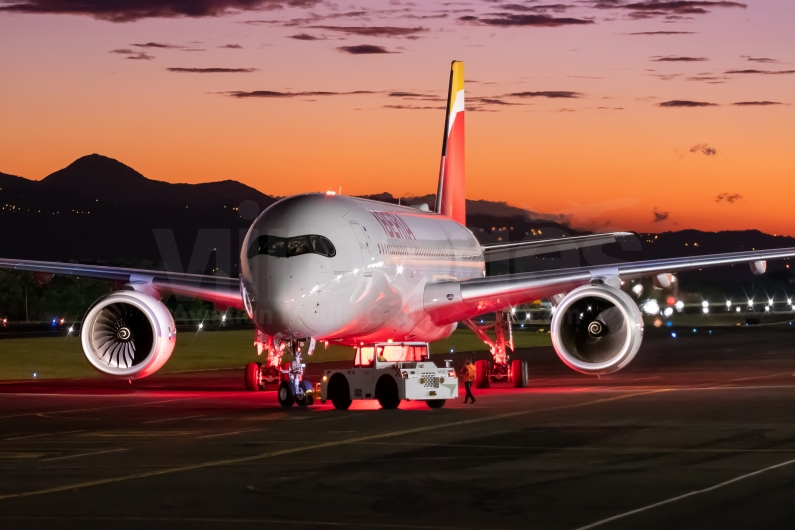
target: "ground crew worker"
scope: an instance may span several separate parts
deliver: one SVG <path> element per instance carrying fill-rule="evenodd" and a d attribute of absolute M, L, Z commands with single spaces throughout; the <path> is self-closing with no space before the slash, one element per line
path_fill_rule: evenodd
<path fill-rule="evenodd" d="M 464 366 L 461 371 L 466 391 L 466 396 L 464 401 L 465 405 L 471 398 L 471 403 L 474 404 L 475 402 L 475 398 L 472 393 L 472 385 L 475 379 L 476 372 L 475 367 L 471 360 L 472 359 L 467 359 Z"/>

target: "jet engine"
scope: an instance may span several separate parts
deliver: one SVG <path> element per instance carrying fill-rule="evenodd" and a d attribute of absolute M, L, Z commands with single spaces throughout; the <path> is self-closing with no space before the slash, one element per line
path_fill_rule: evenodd
<path fill-rule="evenodd" d="M 570 368 L 586 374 L 595 375 L 608 374 L 622 369 L 633 359 L 639 348 L 642 340 L 643 326 L 641 312 L 630 296 L 616 288 L 601 284 L 581 286 L 568 293 L 556 307 L 552 320 L 551 327 L 553 345 L 558 355 Z"/>
<path fill-rule="evenodd" d="M 81 333 L 82 348 L 89 362 L 101 373 L 119 378 L 134 379 L 145 377 L 152 374 L 162 367 L 171 355 L 176 341 L 176 329 L 174 321 L 168 309 L 158 300 L 148 295 L 130 290 L 126 290 L 113 293 L 100 299 L 91 307 L 83 321 Z"/>

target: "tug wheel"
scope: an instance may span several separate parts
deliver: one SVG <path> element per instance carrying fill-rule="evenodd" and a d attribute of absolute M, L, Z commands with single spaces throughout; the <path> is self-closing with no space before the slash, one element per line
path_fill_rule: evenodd
<path fill-rule="evenodd" d="M 436 399 L 432 400 L 426 400 L 426 403 L 429 408 L 433 409 L 437 409 L 441 408 L 445 405 L 446 401 L 445 399 Z"/>
<path fill-rule="evenodd" d="M 390 376 L 382 376 L 379 380 L 376 386 L 375 393 L 377 399 L 383 409 L 394 409 L 398 407 L 401 401 L 397 385 L 394 379 Z"/>
<path fill-rule="evenodd" d="M 328 395 L 330 398 L 335 409 L 342 410 L 347 410 L 350 406 L 352 402 L 350 395 L 350 387 L 344 375 L 337 373 L 331 377 L 328 387 Z"/>

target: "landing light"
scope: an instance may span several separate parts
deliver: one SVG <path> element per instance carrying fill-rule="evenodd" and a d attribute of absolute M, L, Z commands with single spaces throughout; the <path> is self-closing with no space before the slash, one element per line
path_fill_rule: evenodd
<path fill-rule="evenodd" d="M 732 305 L 732 303 L 729 299 L 728 301 L 727 299 L 726 304 L 727 309 L 730 309 Z"/>
<path fill-rule="evenodd" d="M 667 307 L 664 311 L 663 313 L 665 317 L 670 317 L 673 313 L 673 308 L 669 307 Z"/>
<path fill-rule="evenodd" d="M 682 300 L 678 300 L 675 304 L 674 307 L 679 311 L 681 311 L 684 307 L 684 303 Z"/>
<path fill-rule="evenodd" d="M 708 314 L 709 312 L 709 308 L 707 307 L 703 307 L 703 313 Z"/>
<path fill-rule="evenodd" d="M 225 314 L 223 314 L 221 319 L 224 323 L 226 321 L 227 317 L 227 315 Z"/>
<path fill-rule="evenodd" d="M 74 330 L 73 326 L 72 328 L 71 326 L 68 330 L 68 333 L 72 333 Z"/>
<path fill-rule="evenodd" d="M 403 272 L 403 266 L 401 265 L 400 264 L 397 268 L 397 274 L 402 274 Z"/>
<path fill-rule="evenodd" d="M 704 308 L 708 308 L 709 306 L 709 302 L 705 300 L 705 301 L 702 302 L 702 307 Z"/>
<path fill-rule="evenodd" d="M 753 299 L 749 299 L 748 302 L 748 306 L 751 307 L 752 307 L 754 302 L 753 303 Z"/>
<path fill-rule="evenodd" d="M 203 329 L 203 323 L 199 323 L 198 328 L 199 330 Z"/>
<path fill-rule="evenodd" d="M 739 308 L 738 306 L 736 309 L 736 312 L 740 312 L 741 310 L 740 306 Z"/>

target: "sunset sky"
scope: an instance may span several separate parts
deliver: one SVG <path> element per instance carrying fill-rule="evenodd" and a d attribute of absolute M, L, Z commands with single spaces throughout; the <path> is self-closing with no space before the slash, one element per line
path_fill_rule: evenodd
<path fill-rule="evenodd" d="M 212 0 L 0 0 L 0 171 L 38 180 L 85 154 L 98 153 L 118 159 L 153 179 L 184 183 L 236 179 L 273 196 L 332 189 L 353 195 L 388 191 L 395 195 L 420 195 L 436 191 L 450 60 L 465 61 L 467 82 L 467 197 L 503 201 L 538 213 L 570 215 L 573 225 L 602 230 L 666 231 L 693 228 L 708 230 L 757 228 L 770 233 L 795 235 L 795 4 L 792 0 L 639 2 L 619 0 L 496 1 L 434 1 Z"/>

